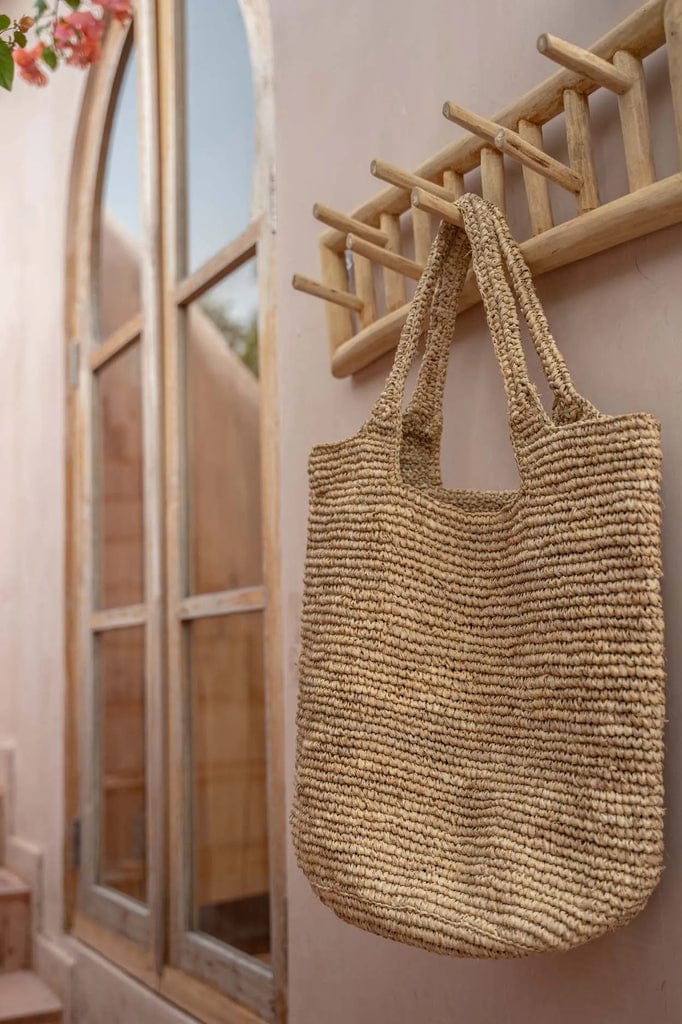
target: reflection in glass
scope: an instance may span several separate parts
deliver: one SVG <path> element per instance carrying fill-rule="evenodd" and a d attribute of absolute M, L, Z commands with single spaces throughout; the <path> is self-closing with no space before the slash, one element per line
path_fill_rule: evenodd
<path fill-rule="evenodd" d="M 251 218 L 251 202 L 255 139 L 254 97 L 248 44 L 238 0 L 202 0 L 200 18 L 194 0 L 185 0 L 185 20 L 187 96 L 187 198 L 188 272 L 195 270 L 246 228 Z"/>
<path fill-rule="evenodd" d="M 99 311 L 99 340 L 103 341 L 119 327 L 141 310 L 139 257 L 141 237 L 138 142 L 137 66 L 135 50 L 131 49 L 118 93 L 108 147 L 103 191 L 100 236 L 98 297 Z"/>
<path fill-rule="evenodd" d="M 103 365 L 97 372 L 95 380 L 95 435 L 94 439 L 95 519 L 96 605 L 101 608 L 119 607 L 142 602 L 144 598 L 143 505 L 143 447 L 140 342 L 136 341 Z"/>
<path fill-rule="evenodd" d="M 100 814 L 100 855 L 99 882 L 144 902 L 146 893 L 145 814 L 145 760 L 144 627 L 138 626 L 110 630 L 95 637 L 99 703 L 101 775 Z"/>
<path fill-rule="evenodd" d="M 186 444 L 188 559 L 188 593 L 197 594 L 260 584 L 262 580 L 261 548 L 260 459 L 257 306 L 258 302 L 255 260 L 250 261 L 190 306 L 186 315 Z"/>
<path fill-rule="evenodd" d="M 189 679 L 191 698 L 192 742 L 193 927 L 253 955 L 267 955 L 269 945 L 268 859 L 265 780 L 265 733 L 263 644 L 263 617 L 260 611 L 195 620 L 187 626 Z"/>

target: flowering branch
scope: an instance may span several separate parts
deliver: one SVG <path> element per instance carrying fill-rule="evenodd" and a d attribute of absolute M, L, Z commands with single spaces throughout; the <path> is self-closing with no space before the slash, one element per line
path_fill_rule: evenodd
<path fill-rule="evenodd" d="M 108 21 L 114 19 L 127 26 L 133 16 L 133 0 L 57 0 L 51 5 L 45 0 L 35 0 L 33 13 L 14 20 L 7 15 L 0 14 L 0 88 L 12 90 L 15 68 L 19 71 L 20 77 L 33 86 L 46 86 L 48 79 L 45 68 L 54 71 L 61 63 L 85 69 L 97 61 L 101 54 L 103 36 Z M 35 45 L 29 46 L 28 33 L 35 33 Z M 69 10 L 64 16 L 60 10 L 62 2 Z"/>

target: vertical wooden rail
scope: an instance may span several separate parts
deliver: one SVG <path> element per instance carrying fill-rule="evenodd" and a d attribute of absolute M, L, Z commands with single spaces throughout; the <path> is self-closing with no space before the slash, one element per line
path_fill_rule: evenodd
<path fill-rule="evenodd" d="M 667 50 L 668 65 L 679 154 L 679 170 L 682 171 L 682 0 L 667 0 L 665 7 L 664 20 Z"/>
<path fill-rule="evenodd" d="M 532 233 L 536 236 L 554 226 L 547 179 L 529 168 L 523 164 L 522 170 L 530 217 Z M 521 118 L 518 123 L 518 132 L 521 137 L 539 149 L 543 149 L 543 141 L 542 126 Z"/>
<path fill-rule="evenodd" d="M 322 242 L 320 246 L 320 256 L 323 281 L 327 286 L 343 291 L 348 291 L 348 275 L 346 270 L 344 254 L 334 251 Z M 350 309 L 327 302 L 325 304 L 331 352 L 332 354 L 341 343 L 352 337 L 354 332 L 352 316 Z"/>
<path fill-rule="evenodd" d="M 464 176 L 460 173 L 451 169 L 446 169 L 443 173 L 443 186 L 454 194 L 458 198 L 465 194 L 465 187 Z"/>
<path fill-rule="evenodd" d="M 432 235 L 431 216 L 428 211 L 412 208 L 412 220 L 414 243 L 414 257 L 416 262 L 423 264 L 426 262 L 431 245 Z"/>
<path fill-rule="evenodd" d="M 655 182 L 655 173 L 650 132 L 645 78 L 641 60 L 622 50 L 614 54 L 613 63 L 616 68 L 628 74 L 632 83 L 629 89 L 618 97 L 618 101 L 624 145 L 627 171 L 630 193 Z"/>
<path fill-rule="evenodd" d="M 386 305 L 388 313 L 406 304 L 406 295 L 405 282 L 403 276 L 395 270 L 383 269 Z M 380 226 L 389 239 L 386 248 L 390 251 L 400 254 L 400 218 L 396 215 L 383 212 L 380 215 Z"/>
<path fill-rule="evenodd" d="M 355 277 L 355 285 L 356 293 L 363 303 L 363 307 L 359 314 L 362 327 L 367 326 L 376 320 L 377 315 L 373 268 L 372 262 L 358 253 L 353 253 L 353 261 Z"/>
<path fill-rule="evenodd" d="M 504 213 L 506 212 L 506 195 L 504 171 L 504 158 L 501 152 L 488 146 L 484 146 L 481 151 L 481 184 L 483 197 L 487 199 L 495 205 Z"/>
<path fill-rule="evenodd" d="M 582 214 L 600 206 L 600 199 L 593 155 L 588 97 L 584 94 L 571 89 L 564 90 L 563 98 L 567 140 L 570 168 L 582 177 L 582 186 L 577 195 L 578 214 Z"/>

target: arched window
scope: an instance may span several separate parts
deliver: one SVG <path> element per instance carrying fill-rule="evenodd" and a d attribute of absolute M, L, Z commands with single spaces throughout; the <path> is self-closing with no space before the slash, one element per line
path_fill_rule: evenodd
<path fill-rule="evenodd" d="M 69 305 L 71 462 L 69 587 L 72 712 L 79 749 L 70 759 L 73 856 L 67 879 L 77 886 L 75 930 L 119 961 L 196 1014 L 218 991 L 274 1020 L 283 982 L 283 809 L 278 799 L 281 748 L 275 522 L 276 439 L 273 433 L 272 232 L 268 208 L 272 185 L 272 134 L 267 10 L 263 3 L 226 0 L 143 3 L 128 34 L 111 25 L 102 62 L 90 76 L 76 152 L 72 206 L 73 267 Z"/>

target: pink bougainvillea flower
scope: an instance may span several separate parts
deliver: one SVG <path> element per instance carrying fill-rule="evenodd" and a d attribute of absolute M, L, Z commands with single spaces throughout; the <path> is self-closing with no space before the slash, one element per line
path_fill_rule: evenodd
<path fill-rule="evenodd" d="M 54 29 L 55 46 L 64 57 L 68 64 L 75 67 L 84 68 L 97 61 L 101 55 L 102 37 L 104 30 L 104 21 L 100 18 L 96 18 L 90 11 L 75 11 L 65 18 L 60 19 Z"/>
<path fill-rule="evenodd" d="M 133 5 L 132 0 L 98 0 L 99 5 L 115 19 L 125 25 L 129 23 L 133 16 Z"/>
<path fill-rule="evenodd" d="M 20 75 L 27 83 L 41 87 L 47 85 L 48 79 L 44 71 L 37 65 L 45 48 L 43 44 L 39 44 L 31 49 L 17 47 L 13 50 L 12 54 L 15 64 L 19 70 Z"/>

